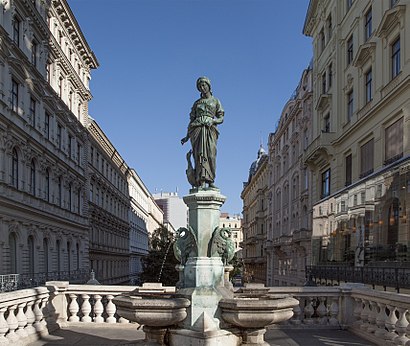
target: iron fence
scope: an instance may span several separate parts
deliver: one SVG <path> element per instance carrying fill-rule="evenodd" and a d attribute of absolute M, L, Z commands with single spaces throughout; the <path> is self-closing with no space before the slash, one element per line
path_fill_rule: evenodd
<path fill-rule="evenodd" d="M 381 267 L 370 266 L 358 267 L 342 265 L 316 265 L 314 266 L 306 266 L 306 275 L 317 284 L 324 285 L 322 284 L 329 285 L 340 284 L 340 282 L 350 282 L 361 283 L 370 285 L 374 288 L 376 286 L 381 286 L 385 288 L 390 287 L 395 288 L 398 293 L 402 289 L 410 289 L 410 268 L 401 266 Z"/>

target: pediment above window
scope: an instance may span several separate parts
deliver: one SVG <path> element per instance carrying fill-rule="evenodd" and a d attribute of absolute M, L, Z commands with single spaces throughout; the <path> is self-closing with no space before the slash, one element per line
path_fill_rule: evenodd
<path fill-rule="evenodd" d="M 359 67 L 363 66 L 366 61 L 373 56 L 376 48 L 376 43 L 372 42 L 368 43 L 366 43 L 360 46 L 353 62 L 354 67 Z"/>
<path fill-rule="evenodd" d="M 317 109 L 320 110 L 325 108 L 330 104 L 331 100 L 331 94 L 326 93 L 321 95 L 320 95 L 319 99 L 317 103 Z"/>
<path fill-rule="evenodd" d="M 402 19 L 403 15 L 405 11 L 406 7 L 405 5 L 397 5 L 391 9 L 385 12 L 385 13 L 376 32 L 376 36 L 383 38 L 387 36 L 393 29 L 397 24 L 399 24 Z"/>

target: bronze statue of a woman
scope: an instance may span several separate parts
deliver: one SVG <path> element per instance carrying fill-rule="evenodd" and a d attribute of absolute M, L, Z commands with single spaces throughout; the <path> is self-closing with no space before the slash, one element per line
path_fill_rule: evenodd
<path fill-rule="evenodd" d="M 181 145 L 190 140 L 193 149 L 188 152 L 187 157 L 188 162 L 187 177 L 190 184 L 194 187 L 206 188 L 206 183 L 211 188 L 216 188 L 214 184 L 216 172 L 216 165 L 217 141 L 219 134 L 217 125 L 222 123 L 224 118 L 224 111 L 219 100 L 212 95 L 210 80 L 206 77 L 199 77 L 196 84 L 201 94 L 200 98 L 194 102 L 190 115 L 190 121 L 188 126 L 187 135 L 181 139 Z M 195 167 L 193 167 L 190 158 L 193 153 Z"/>

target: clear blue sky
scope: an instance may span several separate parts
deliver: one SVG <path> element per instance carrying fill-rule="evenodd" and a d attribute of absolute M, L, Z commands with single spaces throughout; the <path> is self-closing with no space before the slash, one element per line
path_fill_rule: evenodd
<path fill-rule="evenodd" d="M 182 196 L 187 194 L 190 187 L 185 176 L 186 163 L 185 154 L 189 149 L 189 143 L 181 146 L 180 139 L 185 136 L 192 104 L 199 96 L 195 83 L 198 77 L 204 75 L 210 77 L 214 96 L 219 98 L 225 110 L 225 121 L 219 128 L 216 184 L 228 199 L 221 210 L 232 213 L 240 213 L 242 209 L 241 193 L 243 184 L 247 180 L 250 165 L 255 160 L 260 143 L 266 146 L 269 133 L 275 131 L 275 127 L 284 106 L 297 86 L 303 70 L 308 66 L 312 56 L 311 38 L 303 36 L 302 31 L 309 0 L 114 0 L 68 0 L 88 42 L 101 66 L 92 72 L 91 89 L 94 98 L 90 103 L 89 113 L 100 125 L 130 167 L 135 168 L 150 191 L 177 191 Z"/>

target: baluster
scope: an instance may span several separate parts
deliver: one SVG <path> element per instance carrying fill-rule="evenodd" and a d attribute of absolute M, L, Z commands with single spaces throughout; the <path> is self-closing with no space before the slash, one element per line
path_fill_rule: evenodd
<path fill-rule="evenodd" d="M 18 329 L 16 330 L 16 334 L 19 335 L 20 338 L 24 338 L 28 336 L 27 331 L 24 329 L 27 324 L 27 319 L 24 313 L 24 308 L 26 305 L 26 303 L 22 303 L 18 305 L 18 310 L 16 318 L 17 318 L 18 324 Z"/>
<path fill-rule="evenodd" d="M 33 306 L 35 302 L 32 300 L 27 303 L 27 308 L 25 313 L 27 321 L 27 325 L 25 329 L 26 330 L 28 335 L 31 335 L 36 333 L 36 331 L 34 327 L 33 328 L 33 324 L 35 321 L 35 316 L 33 312 Z"/>
<path fill-rule="evenodd" d="M 387 328 L 388 332 L 385 336 L 385 340 L 389 340 L 390 341 L 394 340 L 397 336 L 397 334 L 395 332 L 395 325 L 398 319 L 397 318 L 395 313 L 396 309 L 396 307 L 389 305 L 387 305 L 388 311 L 389 309 L 389 314 L 387 319 L 385 323 L 385 327 Z"/>
<path fill-rule="evenodd" d="M 318 320 L 319 324 L 324 325 L 326 325 L 328 321 L 327 318 L 327 313 L 328 313 L 325 303 L 326 298 L 324 297 L 319 297 L 320 303 L 316 310 L 318 315 L 319 315 Z"/>
<path fill-rule="evenodd" d="M 118 322 L 118 323 L 125 324 L 130 323 L 130 321 L 123 317 L 119 317 Z"/>
<path fill-rule="evenodd" d="M 354 323 L 354 325 L 359 329 L 363 322 L 361 319 L 361 313 L 363 309 L 363 303 L 361 299 L 356 297 L 354 297 L 355 303 L 354 313 L 353 313 L 356 319 L 356 320 Z"/>
<path fill-rule="evenodd" d="M 33 311 L 35 318 L 34 327 L 37 333 L 41 333 L 43 331 L 44 327 L 43 323 L 41 322 L 43 318 L 43 313 L 40 307 L 40 306 L 42 299 L 37 299 L 34 304 L 34 308 Z"/>
<path fill-rule="evenodd" d="M 301 297 L 295 297 L 299 302 L 299 304 L 293 308 L 294 315 L 293 316 L 291 320 L 292 323 L 296 325 L 300 325 L 301 323 L 301 317 L 302 311 L 301 306 L 301 302 L 304 302 L 304 299 Z"/>
<path fill-rule="evenodd" d="M 116 311 L 116 307 L 112 300 L 115 297 L 112 295 L 107 295 L 107 299 L 108 301 L 106 307 L 106 311 L 108 316 L 106 320 L 107 323 L 116 323 L 116 319 L 114 316 Z"/>
<path fill-rule="evenodd" d="M 9 327 L 7 322 L 4 317 L 4 315 L 7 309 L 7 307 L 3 307 L 1 308 L 0 309 L 0 344 L 4 344 L 8 343 L 8 339 L 5 336 L 5 334 L 9 331 Z"/>
<path fill-rule="evenodd" d="M 379 309 L 376 319 L 376 324 L 378 328 L 377 329 L 374 334 L 377 337 L 385 339 L 386 330 L 385 327 L 385 323 L 387 318 L 386 309 L 386 304 L 378 302 L 377 304 Z"/>
<path fill-rule="evenodd" d="M 89 301 L 90 297 L 90 296 L 86 294 L 82 294 L 83 302 L 81 307 L 81 311 L 83 315 L 81 318 L 81 322 L 92 322 L 92 318 L 90 317 L 91 309 L 91 305 Z"/>
<path fill-rule="evenodd" d="M 7 318 L 7 323 L 9 327 L 9 332 L 6 337 L 10 340 L 9 341 L 13 342 L 18 341 L 19 337 L 15 332 L 15 331 L 18 327 L 18 321 L 15 315 L 15 310 L 17 307 L 17 305 L 13 305 L 8 307 L 8 310 L 9 314 Z"/>
<path fill-rule="evenodd" d="M 44 327 L 43 331 L 46 332 L 48 331 L 47 324 L 48 320 L 50 316 L 50 308 L 48 303 L 49 299 L 49 297 L 43 297 L 41 301 L 41 308 L 43 315 L 41 322 Z"/>
<path fill-rule="evenodd" d="M 360 316 L 363 323 L 361 324 L 360 329 L 366 331 L 369 326 L 368 318 L 369 312 L 370 314 L 369 301 L 365 299 L 362 299 L 362 301 L 364 305 L 364 307 L 361 312 Z"/>
<path fill-rule="evenodd" d="M 370 301 L 370 308 L 371 306 L 370 312 L 368 316 L 369 326 L 367 329 L 367 330 L 369 333 L 373 333 L 377 330 L 376 321 L 378 313 L 377 310 L 377 306 L 376 302 L 372 301 Z"/>
<path fill-rule="evenodd" d="M 308 297 L 306 301 L 306 305 L 304 309 L 305 318 L 304 319 L 304 323 L 310 325 L 314 323 L 312 316 L 314 313 L 313 302 L 313 298 L 309 297 Z"/>
<path fill-rule="evenodd" d="M 68 309 L 70 314 L 69 318 L 69 322 L 79 322 L 79 320 L 80 320 L 78 315 L 79 309 L 79 305 L 77 301 L 77 295 L 73 293 L 72 292 L 69 296 L 71 300 L 70 302 L 69 309 Z"/>
<path fill-rule="evenodd" d="M 102 297 L 101 295 L 94 295 L 95 302 L 94 307 L 94 311 L 95 315 L 94 322 L 98 323 L 102 323 L 104 322 L 104 318 L 102 316 L 104 309 L 103 305 L 101 301 Z"/>
<path fill-rule="evenodd" d="M 406 345 L 406 343 L 410 340 L 406 335 L 406 331 L 409 324 L 407 320 L 406 315 L 408 311 L 408 309 L 401 307 L 397 307 L 397 311 L 399 312 L 399 316 L 398 320 L 395 325 L 395 328 L 398 335 L 399 336 L 394 339 L 394 343 L 397 345 Z"/>
<path fill-rule="evenodd" d="M 330 314 L 329 323 L 332 326 L 338 326 L 339 324 L 338 318 L 339 310 L 338 297 L 331 297 L 331 305 L 329 311 Z"/>

